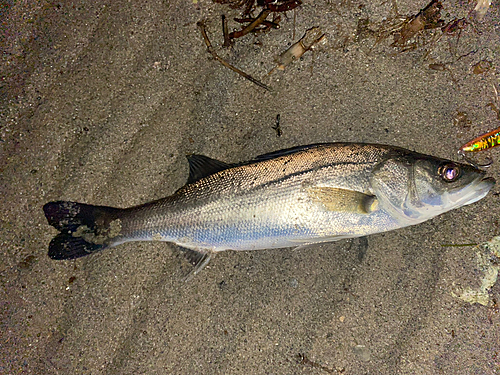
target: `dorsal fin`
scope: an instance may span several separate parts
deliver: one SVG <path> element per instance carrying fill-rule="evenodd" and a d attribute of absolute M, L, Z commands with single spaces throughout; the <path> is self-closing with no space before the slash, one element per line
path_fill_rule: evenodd
<path fill-rule="evenodd" d="M 203 178 L 223 170 L 227 169 L 231 167 L 229 164 L 201 155 L 192 154 L 187 156 L 189 164 L 189 176 L 187 184 L 193 183 Z"/>

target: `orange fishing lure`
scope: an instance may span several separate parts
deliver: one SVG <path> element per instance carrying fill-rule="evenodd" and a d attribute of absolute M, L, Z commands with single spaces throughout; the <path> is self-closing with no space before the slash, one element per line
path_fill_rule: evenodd
<path fill-rule="evenodd" d="M 480 151 L 498 146 L 500 143 L 500 127 L 496 129 L 482 135 L 470 141 L 463 145 L 460 149 L 461 152 L 475 152 Z"/>

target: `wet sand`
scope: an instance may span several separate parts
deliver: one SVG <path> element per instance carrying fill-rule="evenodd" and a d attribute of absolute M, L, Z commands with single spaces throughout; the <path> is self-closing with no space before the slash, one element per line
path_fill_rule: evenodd
<path fill-rule="evenodd" d="M 392 36 L 377 43 L 371 32 L 357 33 L 358 20 L 368 18 L 375 23 L 394 16 L 389 3 L 305 1 L 296 14 L 294 39 L 293 11 L 282 17 L 281 29 L 257 36 L 249 35 L 237 40 L 231 49 L 223 50 L 220 14 L 226 14 L 233 28 L 240 11 L 207 1 L 117 2 L 39 2 L 5 2 L 0 10 L 3 31 L 0 191 L 1 289 L 0 374 L 494 374 L 500 371 L 500 315 L 493 303 L 500 300 L 498 282 L 486 291 L 487 306 L 457 298 L 466 288 L 479 289 L 485 274 L 498 269 L 484 248 L 441 246 L 485 242 L 500 234 L 498 188 L 478 203 L 448 213 L 420 225 L 378 235 L 303 248 L 220 253 L 190 283 L 181 282 L 190 267 L 173 245 L 162 243 L 131 243 L 75 261 L 52 261 L 46 256 L 48 244 L 56 231 L 47 225 L 41 207 L 50 200 L 67 200 L 124 207 L 167 196 L 185 183 L 189 171 L 185 155 L 194 152 L 229 162 L 246 160 L 263 153 L 309 143 L 344 141 L 384 143 L 457 160 L 457 149 L 471 138 L 499 126 L 494 112 L 485 105 L 496 100 L 494 88 L 499 89 L 500 11 L 496 1 L 482 21 L 463 30 L 460 37 L 446 35 L 433 45 L 424 35 L 415 49 L 402 53 L 391 46 Z M 274 64 L 274 58 L 315 25 L 327 34 L 328 44 L 267 77 Z M 222 57 L 273 88 L 269 93 L 223 67 L 209 55 L 196 23 L 206 18 L 209 38 Z M 447 22 L 467 15 L 469 8 L 464 2 L 443 2 L 442 18 Z M 414 1 L 397 1 L 399 14 L 415 14 L 427 4 Z M 494 64 L 490 71 L 474 75 L 472 67 L 484 59 Z M 498 149 L 487 153 L 495 161 L 488 173 L 498 179 Z M 278 113 L 281 120 L 281 138 L 273 128 Z M 466 112 L 469 121 L 454 121 L 458 112 Z M 488 264 L 478 264 L 477 253 L 486 254 Z M 446 69 L 431 70 L 428 64 L 446 64 Z"/>

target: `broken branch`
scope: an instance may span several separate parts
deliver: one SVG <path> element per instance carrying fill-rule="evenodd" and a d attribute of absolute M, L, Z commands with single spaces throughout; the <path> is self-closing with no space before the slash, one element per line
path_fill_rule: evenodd
<path fill-rule="evenodd" d="M 233 66 L 217 55 L 217 54 L 213 48 L 207 34 L 205 29 L 205 25 L 203 21 L 198 21 L 197 25 L 200 29 L 202 36 L 207 47 L 207 51 L 212 55 L 214 59 L 218 61 L 223 65 L 228 68 L 234 71 L 243 77 L 262 88 L 268 91 L 272 90 L 266 85 L 251 76 L 239 69 Z"/>
<path fill-rule="evenodd" d="M 271 13 L 271 10 L 267 9 L 263 9 L 257 18 L 247 26 L 241 30 L 240 31 L 236 31 L 229 34 L 229 38 L 232 39 L 238 38 L 243 36 L 247 34 L 253 30 L 258 26 L 264 22 L 269 14 Z"/>

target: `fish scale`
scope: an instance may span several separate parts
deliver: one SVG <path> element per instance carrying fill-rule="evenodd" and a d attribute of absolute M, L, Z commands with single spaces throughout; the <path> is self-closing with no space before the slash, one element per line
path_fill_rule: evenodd
<path fill-rule="evenodd" d="M 349 179 L 336 181 L 339 176 L 346 176 L 347 168 L 352 172 L 352 154 L 348 152 L 343 153 L 349 161 L 341 167 L 331 168 L 331 162 L 347 162 L 340 157 L 330 158 L 325 157 L 318 152 L 308 152 L 297 158 L 286 156 L 256 164 L 240 166 L 231 170 L 225 170 L 192 185 L 178 193 L 185 198 L 186 206 L 175 215 L 159 215 L 157 221 L 148 225 L 134 220 L 134 226 L 141 228 L 142 232 L 139 238 L 152 240 L 156 232 L 163 240 L 177 243 L 188 248 L 208 248 L 214 251 L 230 249 L 245 251 L 251 242 L 255 248 L 287 247 L 311 241 L 317 237 L 331 237 L 338 233 L 338 220 L 346 220 L 346 216 L 326 211 L 319 205 L 311 201 L 303 186 L 313 183 L 343 188 L 349 184 Z M 368 193 L 368 182 L 357 179 L 355 188 Z M 356 164 L 355 170 L 366 170 L 371 164 Z M 129 228 L 127 221 L 123 219 L 124 229 Z M 350 221 L 360 221 L 360 217 L 353 217 Z M 190 238 L 190 242 L 182 242 L 182 238 Z M 123 240 L 137 237 L 137 234 Z M 137 217 L 135 212 L 129 216 Z M 166 206 L 164 211 L 171 211 Z"/>

